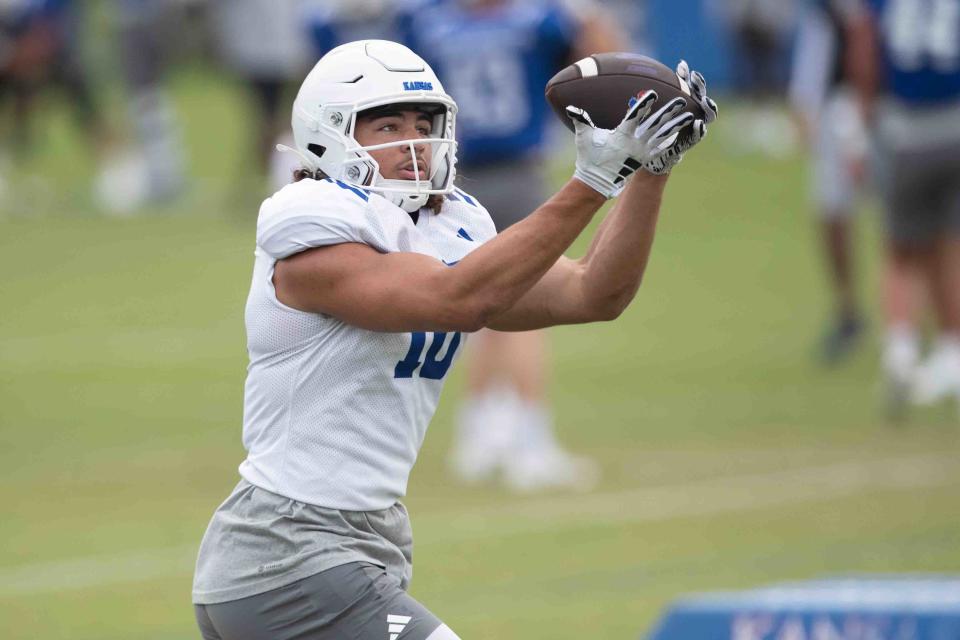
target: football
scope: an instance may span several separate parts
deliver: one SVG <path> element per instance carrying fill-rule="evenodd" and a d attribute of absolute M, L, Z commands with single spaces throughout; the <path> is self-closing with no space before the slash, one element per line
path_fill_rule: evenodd
<path fill-rule="evenodd" d="M 690 88 L 674 71 L 658 61 L 642 55 L 624 52 L 592 54 L 562 70 L 547 82 L 545 90 L 546 99 L 560 119 L 571 131 L 575 129 L 565 110 L 567 106 L 572 105 L 585 110 L 598 128 L 613 129 L 623 120 L 632 98 L 647 90 L 656 90 L 658 97 L 652 108 L 653 113 L 672 99 L 679 96 L 687 99 L 686 111 L 693 113 L 698 120 L 706 117 L 699 104 L 691 98 Z M 689 125 L 681 130 L 680 136 L 689 135 L 693 127 Z"/>

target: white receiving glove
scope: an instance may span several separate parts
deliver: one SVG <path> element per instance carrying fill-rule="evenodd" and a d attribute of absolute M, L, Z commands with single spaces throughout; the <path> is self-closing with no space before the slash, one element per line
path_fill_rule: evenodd
<path fill-rule="evenodd" d="M 671 169 L 683 159 L 683 154 L 702 140 L 708 134 L 706 125 L 715 121 L 718 115 L 717 103 L 706 95 L 705 79 L 699 72 L 691 71 L 686 61 L 680 60 L 676 72 L 682 83 L 686 83 L 690 90 L 692 97 L 702 109 L 705 115 L 703 120 L 696 120 L 693 124 L 691 134 L 685 138 L 677 138 L 661 156 L 644 163 L 643 168 L 654 175 L 664 175 L 670 173 Z"/>
<path fill-rule="evenodd" d="M 642 166 L 657 161 L 674 143 L 678 131 L 694 120 L 693 114 L 686 113 L 676 116 L 686 105 L 686 99 L 679 97 L 670 101 L 650 117 L 649 113 L 658 96 L 653 90 L 644 93 L 629 107 L 623 121 L 613 130 L 596 128 L 588 114 L 580 108 L 568 106 L 565 111 L 574 123 L 577 154 L 574 176 L 607 198 L 615 197 L 624 189 L 626 179 Z"/>
<path fill-rule="evenodd" d="M 703 110 L 705 114 L 704 123 L 708 125 L 717 120 L 718 112 L 718 107 L 715 101 L 710 98 L 706 95 L 706 86 L 704 76 L 696 71 L 691 71 L 686 61 L 681 60 L 677 67 L 676 72 L 679 78 L 687 83 L 691 91 L 692 96 Z"/>

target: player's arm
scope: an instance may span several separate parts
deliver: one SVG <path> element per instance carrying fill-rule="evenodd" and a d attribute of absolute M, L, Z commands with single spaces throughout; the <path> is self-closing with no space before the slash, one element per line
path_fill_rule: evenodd
<path fill-rule="evenodd" d="M 648 163 L 632 178 L 624 192 L 597 231 L 585 256 L 577 261 L 561 258 L 537 284 L 509 310 L 491 320 L 490 325 L 493 329 L 520 331 L 555 325 L 615 319 L 627 307 L 639 289 L 650 255 L 667 174 L 682 158 L 684 153 L 698 143 L 706 134 L 706 125 L 716 119 L 718 113 L 717 104 L 706 95 L 706 84 L 701 74 L 691 71 L 685 62 L 681 62 L 676 71 L 691 87 L 692 97 L 703 109 L 706 121 L 693 121 L 690 136 L 677 139 L 666 153 Z M 686 124 L 694 118 L 687 113 Z"/>
<path fill-rule="evenodd" d="M 580 180 L 571 179 L 561 190 L 526 219 L 477 249 L 451 268 L 426 255 L 411 253 L 380 253 L 365 244 L 347 243 L 308 250 L 279 261 L 275 267 L 274 282 L 278 300 L 296 309 L 330 315 L 353 325 L 376 331 L 474 331 L 486 325 L 489 320 L 511 306 L 540 279 L 578 235 L 605 201 L 605 197 Z"/>
<path fill-rule="evenodd" d="M 648 263 L 667 177 L 640 171 L 631 181 L 597 230 L 586 254 L 577 261 L 562 256 L 540 281 L 512 307 L 489 322 L 491 328 L 503 331 L 523 331 L 557 325 L 613 320 L 623 312 L 636 295 Z"/>
<path fill-rule="evenodd" d="M 826 99 L 832 68 L 833 49 L 839 44 L 835 40 L 828 17 L 820 6 L 812 5 L 807 7 L 800 19 L 792 62 L 788 88 L 788 100 L 794 120 L 804 142 L 809 144 L 816 120 Z"/>
<path fill-rule="evenodd" d="M 378 331 L 477 330 L 510 308 L 546 274 L 592 218 L 606 199 L 619 194 L 626 180 L 640 167 L 666 162 L 677 131 L 694 119 L 688 112 L 678 116 L 686 101 L 678 97 L 650 116 L 657 95 L 651 90 L 633 103 L 619 126 L 613 130 L 597 129 L 583 110 L 567 107 L 576 129 L 577 161 L 573 179 L 530 216 L 469 254 L 452 268 L 429 257 L 411 253 L 380 253 L 360 243 L 347 243 L 308 250 L 279 260 L 274 270 L 274 284 L 278 300 L 296 309 L 330 315 L 356 326 Z"/>
<path fill-rule="evenodd" d="M 880 80 L 879 62 L 880 58 L 880 48 L 876 21 L 871 11 L 860 2 L 856 2 L 846 16 L 846 32 L 848 44 L 845 59 L 845 72 L 855 90 L 862 117 L 865 123 L 871 123 Z"/>

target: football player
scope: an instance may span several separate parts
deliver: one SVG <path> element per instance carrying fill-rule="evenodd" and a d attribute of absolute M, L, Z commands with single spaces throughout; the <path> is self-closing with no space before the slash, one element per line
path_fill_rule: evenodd
<path fill-rule="evenodd" d="M 865 4 L 852 21 L 851 66 L 865 116 L 872 124 L 879 165 L 879 184 L 887 212 L 887 265 L 885 310 L 889 329 L 883 360 L 889 382 L 891 407 L 898 414 L 907 395 L 924 404 L 951 395 L 960 400 L 960 0 L 864 0 Z M 925 284 L 941 331 L 929 359 L 918 368 L 917 305 L 914 294 L 917 280 Z"/>
<path fill-rule="evenodd" d="M 851 238 L 852 217 L 856 211 L 858 188 L 865 172 L 866 133 L 852 93 L 845 81 L 844 66 L 847 26 L 852 8 L 850 0 L 815 0 L 807 5 L 800 21 L 788 95 L 804 138 L 810 144 L 813 197 L 820 219 L 820 231 L 828 265 L 834 301 L 834 318 L 828 327 L 819 349 L 820 357 L 826 365 L 837 363 L 850 353 L 863 333 L 864 324 L 857 300 L 853 269 Z"/>
<path fill-rule="evenodd" d="M 446 376 L 469 334 L 483 327 L 514 331 L 616 318 L 634 297 L 647 264 L 663 191 L 671 168 L 706 132 L 706 123 L 683 111 L 686 100 L 679 97 L 653 112 L 655 93 L 645 92 L 625 106 L 625 118 L 614 131 L 594 128 L 588 114 L 571 106 L 577 152 L 575 175 L 527 218 L 498 235 L 483 203 L 455 186 L 457 106 L 425 61 L 401 45 L 384 41 L 360 41 L 338 47 L 322 58 L 303 82 L 293 108 L 294 151 L 302 163 L 294 181 L 263 202 L 257 224 L 253 278 L 246 309 L 249 362 L 245 391 L 242 480 L 215 513 L 201 544 L 193 588 L 196 617 L 206 640 L 263 640 L 281 637 L 454 640 L 458 636 L 406 592 L 411 575 L 412 530 L 401 499 Z M 586 255 L 575 262 L 562 255 L 607 199 L 620 196 L 597 231 Z M 700 74 L 679 68 L 710 121 L 717 113 Z M 692 128 L 690 138 L 676 135 L 685 125 Z"/>
<path fill-rule="evenodd" d="M 63 90 L 88 145 L 101 159 L 109 153 L 114 135 L 112 128 L 100 109 L 93 87 L 90 70 L 81 53 L 82 49 L 84 12 L 88 9 L 83 4 L 58 0 L 12 0 L 0 3 L 0 108 L 6 99 L 12 99 L 10 139 L 0 144 L 0 155 L 9 150 L 21 155 L 30 152 L 36 122 L 32 119 L 40 92 L 55 87 Z"/>
<path fill-rule="evenodd" d="M 499 232 L 532 213 L 548 194 L 548 130 L 553 120 L 542 89 L 552 75 L 564 66 L 593 53 L 628 49 L 626 37 L 595 3 L 550 0 L 528 4 L 507 0 L 418 0 L 398 17 L 401 35 L 411 48 L 422 53 L 461 106 L 458 116 L 458 173 L 462 184 L 485 204 Z M 468 358 L 467 392 L 459 411 L 449 465 L 454 474 L 468 483 L 497 478 L 512 490 L 526 492 L 560 487 L 584 490 L 595 484 L 599 469 L 589 458 L 572 454 L 559 444 L 547 400 L 548 345 L 545 331 L 507 333 L 485 330 L 475 335 Z"/>
<path fill-rule="evenodd" d="M 162 0 L 114 0 L 111 10 L 115 17 L 124 86 L 129 100 L 127 108 L 135 134 L 135 143 L 111 155 L 97 180 L 96 186 L 98 199 L 108 213 L 119 215 L 129 215 L 148 203 L 159 204 L 171 201 L 183 191 L 186 179 L 184 165 L 182 137 L 177 116 L 169 95 L 164 86 L 165 59 L 169 45 L 166 30 L 180 18 L 177 8 Z"/>
<path fill-rule="evenodd" d="M 272 151 L 283 127 L 283 115 L 289 103 L 289 97 L 311 60 L 308 39 L 301 22 L 305 0 L 212 0 L 209 4 L 211 28 L 221 61 L 241 80 L 248 93 L 255 115 L 257 129 L 255 147 L 261 175 L 267 176 L 271 174 Z"/>
<path fill-rule="evenodd" d="M 738 118 L 736 143 L 743 146 L 744 150 L 757 151 L 773 157 L 783 157 L 794 149 L 793 131 L 780 109 L 780 102 L 786 88 L 783 84 L 788 48 L 796 24 L 798 0 L 714 0 L 703 3 L 714 10 L 725 23 L 731 38 L 735 87 L 748 101 Z"/>

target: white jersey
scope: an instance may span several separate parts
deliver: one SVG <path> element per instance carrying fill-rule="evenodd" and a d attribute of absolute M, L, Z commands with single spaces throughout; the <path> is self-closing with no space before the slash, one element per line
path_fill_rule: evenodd
<path fill-rule="evenodd" d="M 329 180 L 304 180 L 288 185 L 264 202 L 259 213 L 253 279 L 246 307 L 249 364 L 245 390 L 243 442 L 248 453 L 239 473 L 254 485 L 301 502 L 345 510 L 379 510 L 389 507 L 405 494 L 408 477 L 436 407 L 444 379 L 454 359 L 463 349 L 464 336 L 457 332 L 382 333 L 361 329 L 326 315 L 302 312 L 278 302 L 272 281 L 276 261 L 306 249 L 348 242 L 366 244 L 381 252 L 416 252 L 453 264 L 497 233 L 487 211 L 468 195 L 458 191 L 448 196 L 439 215 L 422 208 L 416 225 L 408 214 L 380 196 L 341 182 Z"/>

